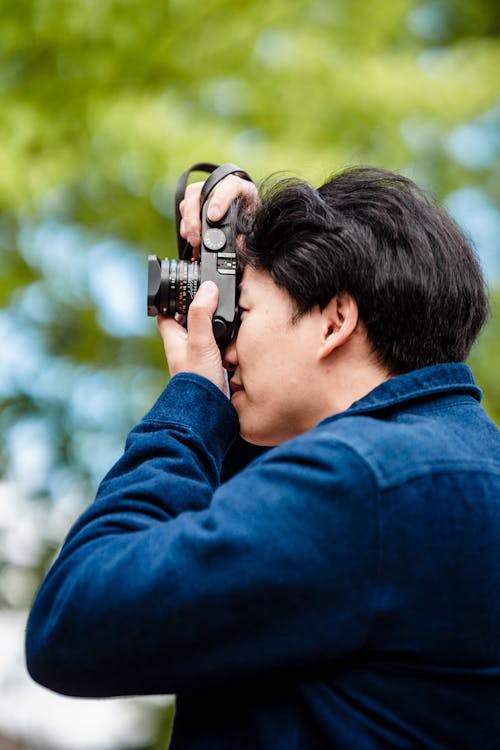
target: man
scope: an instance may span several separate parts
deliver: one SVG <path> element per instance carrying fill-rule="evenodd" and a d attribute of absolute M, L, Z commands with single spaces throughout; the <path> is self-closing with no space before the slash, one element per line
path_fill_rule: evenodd
<path fill-rule="evenodd" d="M 177 709 L 171 748 L 214 750 L 257 748 L 362 750 L 404 748 L 492 750 L 500 746 L 500 436 L 480 406 L 480 393 L 464 360 L 486 317 L 488 304 L 478 263 L 460 231 L 408 179 L 377 169 L 351 169 L 316 190 L 304 183 L 287 183 L 272 190 L 258 206 L 242 247 L 241 325 L 223 358 L 231 376 L 231 401 L 226 397 L 224 370 L 210 327 L 218 296 L 215 284 L 202 285 L 189 311 L 187 332 L 172 318 L 159 320 L 172 379 L 156 404 L 129 437 L 124 455 L 103 481 L 96 500 L 71 531 L 34 604 L 27 631 L 28 666 L 34 678 L 60 692 L 83 696 L 177 693 Z M 239 432 L 251 444 L 272 447 L 221 485 L 223 463 Z M 199 187 L 185 195 L 183 232 L 195 244 L 198 230 Z M 212 209 L 222 212 L 235 194 L 250 189 L 232 178 L 215 193 Z"/>

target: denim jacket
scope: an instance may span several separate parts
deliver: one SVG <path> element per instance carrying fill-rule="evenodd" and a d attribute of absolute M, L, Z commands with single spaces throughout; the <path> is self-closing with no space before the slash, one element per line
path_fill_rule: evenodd
<path fill-rule="evenodd" d="M 426 368 L 388 380 L 343 412 L 321 421 L 314 429 L 264 453 L 222 484 L 223 460 L 238 434 L 237 416 L 229 400 L 208 381 L 192 374 L 175 375 L 151 411 L 130 433 L 124 454 L 102 483 L 95 502 L 74 525 L 39 591 L 29 619 L 26 644 L 28 668 L 35 679 L 59 692 L 80 696 L 176 693 L 177 707 L 171 748 L 178 750 L 326 750 L 381 750 L 419 748 L 438 750 L 497 750 L 500 745 L 500 433 L 480 406 L 480 394 L 466 365 L 452 364 Z"/>

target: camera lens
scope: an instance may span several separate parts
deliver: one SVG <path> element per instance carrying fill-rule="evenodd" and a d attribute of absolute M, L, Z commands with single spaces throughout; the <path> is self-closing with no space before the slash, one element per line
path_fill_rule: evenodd
<path fill-rule="evenodd" d="M 186 314 L 200 284 L 200 265 L 198 261 L 172 260 L 166 259 L 162 261 L 155 255 L 149 255 L 148 260 L 148 298 L 147 307 L 149 316 L 163 315 Z"/>

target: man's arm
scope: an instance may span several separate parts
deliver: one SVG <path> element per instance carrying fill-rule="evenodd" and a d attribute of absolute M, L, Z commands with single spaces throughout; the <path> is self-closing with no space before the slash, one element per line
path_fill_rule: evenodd
<path fill-rule="evenodd" d="M 203 284 L 189 310 L 187 331 L 170 318 L 159 321 L 173 379 L 152 410 L 129 437 L 124 455 L 102 484 L 95 503 L 75 525 L 40 590 L 31 613 L 27 633 L 28 668 L 35 679 L 60 692 L 84 696 L 98 696 L 197 691 L 270 674 L 309 669 L 359 648 L 365 638 L 370 614 L 375 551 L 374 495 L 370 472 L 355 453 L 313 432 L 274 450 L 219 487 L 222 462 L 238 431 L 237 415 L 223 391 L 222 362 L 211 331 L 211 318 L 217 302 L 216 288 Z"/>
<path fill-rule="evenodd" d="M 151 412 L 131 434 L 124 455 L 102 484 L 96 501 L 75 526 L 39 592 L 28 623 L 27 640 L 28 666 L 33 677 L 52 689 L 72 695 L 99 696 L 198 691 L 256 677 L 294 673 L 337 659 L 361 646 L 368 628 L 375 563 L 374 495 L 369 470 L 348 448 L 313 432 L 275 449 L 219 488 L 218 474 L 224 453 L 236 433 L 236 421 L 229 401 L 206 379 L 184 373 L 173 379 Z"/>

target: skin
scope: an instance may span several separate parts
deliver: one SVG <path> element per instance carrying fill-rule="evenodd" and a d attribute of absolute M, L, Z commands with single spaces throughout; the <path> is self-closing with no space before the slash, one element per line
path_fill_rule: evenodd
<path fill-rule="evenodd" d="M 235 175 L 229 175 L 216 186 L 211 194 L 211 199 L 208 211 L 208 218 L 213 221 L 221 219 L 228 209 L 231 203 L 236 197 L 241 196 L 250 203 L 258 200 L 257 188 L 254 184 Z M 181 215 L 180 234 L 189 242 L 192 247 L 196 249 L 201 245 L 200 195 L 204 182 L 195 182 L 187 186 L 184 199 L 179 206 Z"/>
<path fill-rule="evenodd" d="M 295 322 L 292 321 L 294 310 L 292 300 L 287 292 L 275 284 L 268 273 L 247 268 L 244 273 L 240 292 L 241 322 L 237 337 L 225 351 L 224 365 L 234 372 L 231 382 L 232 402 L 238 413 L 242 436 L 254 443 L 264 445 L 275 445 L 310 429 L 330 411 L 318 395 L 322 382 L 322 362 L 325 343 L 324 338 L 325 320 L 318 306 Z"/>
<path fill-rule="evenodd" d="M 192 372 L 207 378 L 230 397 L 239 417 L 241 434 L 248 441 L 258 445 L 276 445 L 308 430 L 324 418 L 343 410 L 391 376 L 375 361 L 363 326 L 360 321 L 356 301 L 348 294 L 335 295 L 323 310 L 317 306 L 293 323 L 293 301 L 286 291 L 276 285 L 268 273 L 247 267 L 244 272 L 240 290 L 241 323 L 237 336 L 228 347 L 222 358 L 212 333 L 211 320 L 217 306 L 218 288 L 212 281 L 201 285 L 189 309 L 186 329 L 172 318 L 157 317 L 171 376 L 181 372 Z M 185 234 L 199 231 L 199 195 L 202 183 L 195 183 L 182 205 Z M 227 177 L 231 185 L 220 183 L 214 194 L 211 207 L 217 195 L 220 199 L 215 205 L 223 216 L 238 189 L 255 186 L 236 177 Z M 230 394 L 227 387 L 226 369 L 232 373 Z"/>

